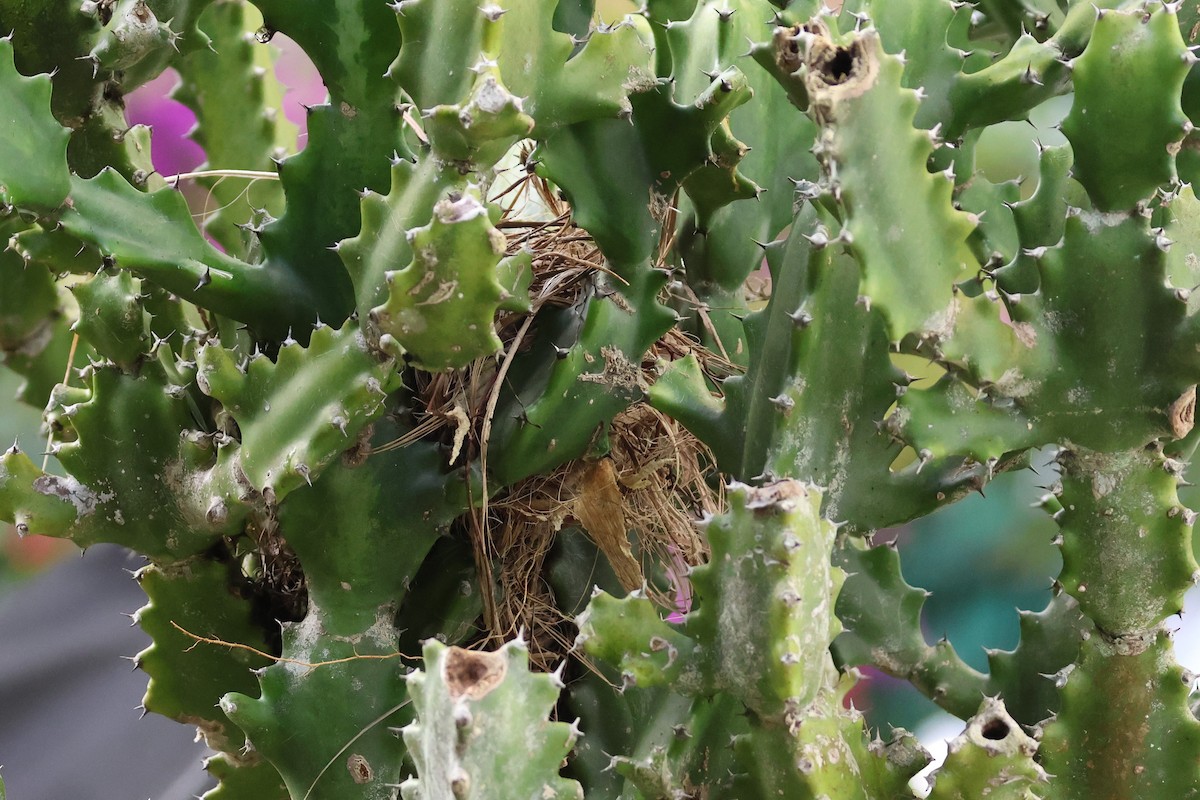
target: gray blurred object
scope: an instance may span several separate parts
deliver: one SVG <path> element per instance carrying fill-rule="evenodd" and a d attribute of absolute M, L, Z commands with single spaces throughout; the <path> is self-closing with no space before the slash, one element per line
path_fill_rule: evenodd
<path fill-rule="evenodd" d="M 194 730 L 152 713 L 142 718 L 138 707 L 146 687 L 146 676 L 121 657 L 133 656 L 148 644 L 148 638 L 124 616 L 143 605 L 146 598 L 128 573 L 145 562 L 117 547 L 96 545 L 81 558 L 69 558 L 45 574 L 0 594 L 0 764 L 10 800 L 61 800 L 67 798 L 105 798 L 109 800 L 191 800 L 215 785 L 201 767 L 209 751 L 193 739 Z"/>

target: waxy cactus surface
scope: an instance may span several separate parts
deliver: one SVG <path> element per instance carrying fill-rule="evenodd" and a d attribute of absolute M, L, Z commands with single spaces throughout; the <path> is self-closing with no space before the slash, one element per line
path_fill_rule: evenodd
<path fill-rule="evenodd" d="M 1152 0 L 846 0 L 833 10 L 810 0 L 649 0 L 623 16 L 584 0 L 0 0 L 0 296 L 0 364 L 25 378 L 18 399 L 42 409 L 52 466 L 40 463 L 41 443 L 23 442 L 0 454 L 0 518 L 20 532 L 128 546 L 150 562 L 135 574 L 149 601 L 134 617 L 153 641 L 134 661 L 150 676 L 144 708 L 196 727 L 212 750 L 209 800 L 519 798 L 893 800 L 930 758 L 903 728 L 882 742 L 849 700 L 864 666 L 902 678 L 965 724 L 933 778 L 934 799 L 1200 798 L 1200 732 L 1192 677 L 1174 658 L 1170 623 L 1200 573 L 1192 554 L 1193 513 L 1177 496 L 1193 452 L 1200 349 L 1198 163 L 1197 7 Z M 900 553 L 873 535 L 954 503 L 1047 448 L 1056 455 L 1041 506 L 1058 522 L 1062 566 L 1045 610 L 1020 612 L 1020 644 L 977 670 L 921 629 L 926 592 L 907 583 Z M 193 176 L 161 176 L 150 165 L 151 131 L 125 122 L 124 96 L 171 68 L 207 161 Z M 1023 184 L 989 181 L 976 157 L 984 133 L 1064 97 L 1063 144 L 1038 147 L 1038 171 Z M 309 109 L 300 153 L 273 74 L 275 32 L 293 39 L 319 71 L 329 99 Z M 904 369 L 916 362 L 941 377 L 921 382 Z"/>

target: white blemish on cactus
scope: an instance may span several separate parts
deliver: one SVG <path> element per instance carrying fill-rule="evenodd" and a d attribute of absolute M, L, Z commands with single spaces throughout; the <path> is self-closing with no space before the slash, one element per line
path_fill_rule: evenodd
<path fill-rule="evenodd" d="M 88 516 L 94 512 L 98 503 L 98 497 L 93 491 L 72 477 L 62 477 L 48 474 L 40 476 L 33 481 L 32 487 L 35 492 L 48 496 L 57 497 L 70 503 L 75 507 L 77 518 Z"/>

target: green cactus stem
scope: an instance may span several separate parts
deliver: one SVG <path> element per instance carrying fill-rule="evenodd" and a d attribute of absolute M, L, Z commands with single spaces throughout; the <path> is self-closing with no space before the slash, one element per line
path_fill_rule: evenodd
<path fill-rule="evenodd" d="M 518 638 L 494 652 L 468 651 L 429 640 L 424 649 L 425 668 L 407 676 L 417 718 L 402 731 L 418 773 L 400 786 L 404 800 L 462 800 L 498 797 L 583 798 L 583 789 L 577 782 L 559 777 L 559 767 L 580 733 L 572 723 L 547 721 L 563 685 L 556 675 L 530 673 L 525 645 Z"/>

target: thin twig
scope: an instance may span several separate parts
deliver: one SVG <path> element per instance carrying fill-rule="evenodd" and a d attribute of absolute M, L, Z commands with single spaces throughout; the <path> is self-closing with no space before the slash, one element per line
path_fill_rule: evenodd
<path fill-rule="evenodd" d="M 244 650 L 277 663 L 286 663 L 310 669 L 350 662 L 360 660 L 386 660 L 399 657 L 407 660 L 420 661 L 420 657 L 410 656 L 399 652 L 393 653 L 356 655 L 331 660 L 316 662 L 307 662 L 280 656 L 276 656 L 242 643 L 230 642 L 217 638 L 204 637 L 190 632 L 172 620 L 169 624 L 177 630 L 195 641 L 189 651 L 201 643 L 212 645 Z"/>
<path fill-rule="evenodd" d="M 244 178 L 252 180 L 280 180 L 277 172 L 236 169 L 217 169 L 215 170 L 203 170 L 181 173 L 169 176 L 164 176 L 164 180 L 171 184 L 173 188 L 178 186 L 179 181 L 210 177 L 229 178 Z"/>
<path fill-rule="evenodd" d="M 521 343 L 536 315 L 538 308 L 534 307 L 522 323 L 508 349 L 498 372 L 486 406 L 480 437 L 481 500 L 480 523 L 477 535 L 480 540 L 477 544 L 482 552 L 485 583 L 484 602 L 489 630 L 494 631 L 498 629 L 499 620 L 496 615 L 495 600 L 493 595 L 494 583 L 490 566 L 490 555 L 486 531 L 489 500 L 488 487 L 488 450 L 492 423 L 499 398 L 506 376 Z"/>

